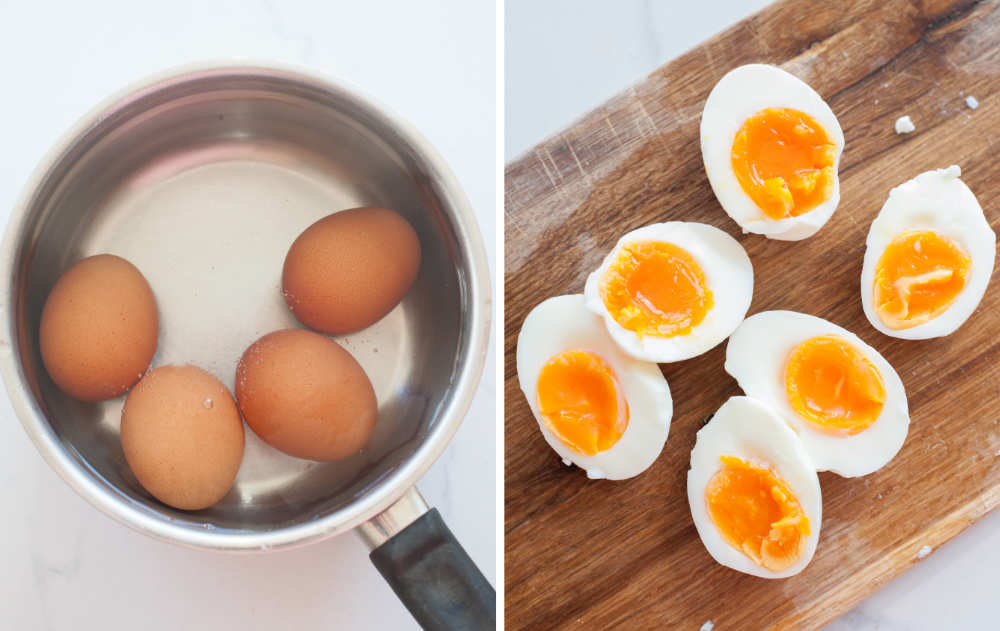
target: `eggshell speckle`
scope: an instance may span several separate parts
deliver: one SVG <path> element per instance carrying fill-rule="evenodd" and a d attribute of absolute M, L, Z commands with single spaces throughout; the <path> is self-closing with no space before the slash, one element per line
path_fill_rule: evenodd
<path fill-rule="evenodd" d="M 236 404 L 226 386 L 214 376 L 195 366 L 162 366 L 147 374 L 128 395 L 122 412 L 121 441 L 126 460 L 141 485 L 159 501 L 179 509 L 194 510 L 205 508 L 219 501 L 231 487 L 241 464 L 244 448 L 244 429 Z M 210 407 L 203 403 L 208 400 L 213 401 Z"/>
<path fill-rule="evenodd" d="M 42 311 L 39 336 L 40 349 L 44 365 L 55 384 L 68 395 L 82 401 L 95 402 L 118 397 L 139 380 L 148 367 L 156 350 L 159 324 L 155 299 L 149 285 L 139 270 L 129 262 L 117 256 L 103 254 L 82 259 L 64 273 L 50 292 Z"/>
<path fill-rule="evenodd" d="M 259 339 L 244 352 L 236 371 L 236 397 L 245 420 L 258 436 L 272 446 L 292 456 L 319 461 L 341 460 L 357 452 L 370 438 L 376 421 L 377 405 L 372 384 L 358 362 L 336 342 L 322 335 L 306 330 L 289 329 L 270 333 Z"/>
<path fill-rule="evenodd" d="M 396 212 L 382 208 L 366 207 L 342 211 L 319 220 L 304 231 L 293 243 L 285 258 L 282 279 L 283 295 L 288 306 L 297 319 L 308 327 L 330 334 L 350 333 L 368 327 L 389 313 L 403 298 L 416 278 L 420 264 L 420 243 L 412 226 Z"/>

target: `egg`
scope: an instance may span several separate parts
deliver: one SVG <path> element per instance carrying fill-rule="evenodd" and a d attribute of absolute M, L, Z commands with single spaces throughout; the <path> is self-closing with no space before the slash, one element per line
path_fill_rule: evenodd
<path fill-rule="evenodd" d="M 745 250 L 737 241 L 718 228 L 694 222 L 667 222 L 643 227 L 624 235 L 595 271 L 588 277 L 585 288 L 586 304 L 591 311 L 601 316 L 611 337 L 628 354 L 638 359 L 661 363 L 683 360 L 703 353 L 722 342 L 742 321 L 750 305 L 753 289 L 753 269 Z"/>
<path fill-rule="evenodd" d="M 816 233 L 833 215 L 840 198 L 838 172 L 844 137 L 838 121 L 831 109 L 811 87 L 793 75 L 771 65 L 751 64 L 735 68 L 720 79 L 706 100 L 700 126 L 702 156 L 710 184 L 723 209 L 743 230 L 779 240 L 801 240 Z"/>
<path fill-rule="evenodd" d="M 127 260 L 110 254 L 102 254 L 82 259 L 67 270 L 58 280 L 49 294 L 42 310 L 39 333 L 39 345 L 44 366 L 55 384 L 66 394 L 81 401 L 94 402 L 115 398 L 123 394 L 140 379 L 149 366 L 156 351 L 159 325 L 156 302 L 152 290 L 141 272 Z"/>
<path fill-rule="evenodd" d="M 126 461 L 142 487 L 163 503 L 184 510 L 204 509 L 218 502 L 231 488 L 240 466 L 244 449 L 244 429 L 236 404 L 228 389 L 215 377 L 194 365 L 158 367 L 147 374 L 131 391 L 125 401 L 121 421 L 121 442 Z"/>
<path fill-rule="evenodd" d="M 973 313 L 983 297 L 992 274 L 996 255 L 996 237 L 975 196 L 960 178 L 961 169 L 954 165 L 947 168 L 923 173 L 891 190 L 888 198 L 869 230 L 861 277 L 861 297 L 865 315 L 875 328 L 886 335 L 906 339 L 923 339 L 949 335 L 962 325 Z"/>
<path fill-rule="evenodd" d="M 377 404 L 372 384 L 360 365 L 351 354 L 330 338 L 311 331 L 289 329 L 269 333 L 252 344 L 243 354 L 238 364 L 235 381 L 236 398 L 247 424 L 263 441 L 291 456 L 318 461 L 332 461 L 344 459 L 356 453 L 369 441 L 376 422 Z"/>
<path fill-rule="evenodd" d="M 751 398 L 737 396 L 727 400 L 707 424 L 698 431 L 687 477 L 688 500 L 695 527 L 708 552 L 718 563 L 741 572 L 764 578 L 783 578 L 800 573 L 814 556 L 822 522 L 822 500 L 818 477 L 802 443 L 791 428 L 764 404 Z"/>
<path fill-rule="evenodd" d="M 768 311 L 749 316 L 732 335 L 726 349 L 725 370 L 736 379 L 745 394 L 770 406 L 796 431 L 817 471 L 832 471 L 844 477 L 862 476 L 876 471 L 891 460 L 904 443 L 909 427 L 908 405 L 903 385 L 897 373 L 879 352 L 845 329 L 818 317 L 789 311 Z"/>
<path fill-rule="evenodd" d="M 637 360 L 624 354 L 608 334 L 600 319 L 587 309 L 583 295 L 565 295 L 547 299 L 535 307 L 525 318 L 517 340 L 516 361 L 519 382 L 545 441 L 568 464 L 572 463 L 585 470 L 589 478 L 619 480 L 635 476 L 648 468 L 660 454 L 667 438 L 672 412 L 672 401 L 667 382 L 656 364 Z"/>
<path fill-rule="evenodd" d="M 421 251 L 419 239 L 411 224 L 396 212 L 382 208 L 367 207 L 341 211 L 321 219 L 310 226 L 296 238 L 285 257 L 282 275 L 282 289 L 285 302 L 296 318 L 306 326 L 330 334 L 346 334 L 366 328 L 387 315 L 404 297 L 417 277 L 420 265 Z"/>

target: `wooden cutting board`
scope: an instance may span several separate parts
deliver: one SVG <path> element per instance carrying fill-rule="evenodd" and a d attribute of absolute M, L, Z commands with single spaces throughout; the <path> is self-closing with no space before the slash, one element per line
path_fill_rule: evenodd
<path fill-rule="evenodd" d="M 710 619 L 718 631 L 765 628 L 814 629 L 833 619 L 916 562 L 922 546 L 939 547 L 1000 503 L 1000 312 L 1000 281 L 994 278 L 979 309 L 954 335 L 936 340 L 904 341 L 881 335 L 864 319 L 858 294 L 866 230 L 894 186 L 926 170 L 958 163 L 995 229 L 1000 216 L 1000 2 L 871 0 L 851 3 L 802 1 L 774 4 L 668 64 L 507 166 L 505 188 L 505 616 L 509 629 L 697 629 Z M 696 431 L 724 400 L 741 392 L 723 369 L 724 344 L 697 358 L 663 366 L 676 409 L 665 450 L 653 466 L 638 477 L 623 482 L 589 481 L 581 470 L 563 466 L 541 436 L 517 383 L 515 341 L 526 313 L 548 296 L 582 292 L 585 278 L 621 235 L 642 225 L 669 220 L 699 221 L 718 226 L 742 242 L 755 266 L 755 291 L 750 313 L 785 308 L 821 316 L 853 331 L 881 352 L 898 371 L 907 390 L 912 420 L 905 446 L 887 467 L 857 480 L 821 473 L 824 507 L 819 547 L 810 567 L 794 578 L 770 581 L 741 574 L 714 563 L 697 536 L 686 501 L 685 478 Z M 751 61 L 777 64 L 811 84 L 836 112 L 847 139 L 841 166 L 842 201 L 835 215 L 814 238 L 788 243 L 745 234 L 723 213 L 706 180 L 699 149 L 699 120 L 704 101 L 716 81 L 731 68 Z M 895 135 L 892 123 L 902 114 L 910 115 L 918 129 L 910 135 Z M 966 94 L 980 100 L 977 111 L 965 106 Z"/>

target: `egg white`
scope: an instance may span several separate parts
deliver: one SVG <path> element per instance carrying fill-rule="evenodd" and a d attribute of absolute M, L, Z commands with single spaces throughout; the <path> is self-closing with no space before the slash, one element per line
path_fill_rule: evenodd
<path fill-rule="evenodd" d="M 667 438 L 672 414 L 672 400 L 667 382 L 656 364 L 638 360 L 624 354 L 611 338 L 597 316 L 586 309 L 584 296 L 577 294 L 549 298 L 535 307 L 525 319 L 518 337 L 516 359 L 519 382 L 545 440 L 561 458 L 584 469 L 591 479 L 604 478 L 614 480 L 630 478 L 647 469 L 660 454 Z M 593 455 L 585 455 L 570 448 L 551 432 L 539 414 L 537 396 L 537 382 L 542 367 L 553 356 L 566 350 L 582 350 L 591 352 L 602 358 L 613 370 L 629 408 L 629 420 L 625 431 L 617 442 L 608 449 Z"/>
<path fill-rule="evenodd" d="M 585 287 L 586 305 L 593 312 L 601 316 L 612 338 L 628 354 L 638 359 L 660 363 L 677 361 L 700 355 L 722 342 L 742 321 L 750 305 L 753 291 L 753 268 L 745 250 L 737 241 L 721 230 L 710 225 L 693 222 L 667 222 L 643 227 L 628 233 L 621 238 L 596 271 L 588 277 Z M 620 250 L 628 244 L 647 241 L 671 243 L 685 249 L 702 268 L 708 288 L 712 291 L 714 303 L 702 321 L 687 334 L 664 337 L 649 335 L 640 336 L 620 325 L 609 312 L 600 295 L 601 278 L 618 257 Z"/>
<path fill-rule="evenodd" d="M 983 297 L 992 275 L 996 256 L 996 235 L 988 223 L 976 197 L 960 178 L 961 170 L 956 164 L 947 168 L 925 172 L 891 190 L 889 196 L 869 230 L 861 277 L 861 296 L 864 313 L 874 328 L 887 335 L 903 339 L 924 339 L 948 335 L 961 326 L 973 313 Z M 953 240 L 963 247 L 970 257 L 971 265 L 966 285 L 949 308 L 936 317 L 922 324 L 906 329 L 891 329 L 884 324 L 873 306 L 875 267 L 886 248 L 899 234 L 914 230 L 932 230 Z"/>
<path fill-rule="evenodd" d="M 822 500 L 818 477 L 802 443 L 788 425 L 767 406 L 751 398 L 736 396 L 727 400 L 708 423 L 698 431 L 695 445 L 692 451 L 687 480 L 688 498 L 693 520 L 700 538 L 711 556 L 720 564 L 745 573 L 764 578 L 782 578 L 798 574 L 806 567 L 814 555 L 820 532 L 822 517 Z M 810 533 L 805 541 L 800 558 L 786 570 L 776 572 L 766 569 L 726 542 L 712 521 L 708 509 L 705 492 L 710 480 L 722 466 L 720 457 L 729 455 L 760 464 L 768 464 L 780 475 L 797 499 L 809 521 Z"/>
<path fill-rule="evenodd" d="M 732 69 L 714 87 L 705 103 L 700 126 L 702 155 L 709 181 L 723 209 L 743 230 L 779 240 L 800 240 L 813 235 L 830 219 L 840 201 L 839 176 L 835 177 L 832 193 L 826 201 L 802 215 L 778 220 L 769 218 L 743 190 L 732 167 L 731 152 L 736 135 L 747 119 L 767 108 L 792 108 L 810 115 L 827 133 L 836 145 L 834 171 L 838 171 L 844 144 L 844 136 L 838 121 L 831 109 L 810 86 L 793 75 L 774 66 L 762 64 L 749 64 Z"/>
<path fill-rule="evenodd" d="M 768 311 L 749 316 L 731 336 L 728 344 L 724 369 L 736 379 L 745 394 L 769 405 L 796 431 L 817 471 L 832 471 L 844 477 L 855 477 L 872 473 L 890 461 L 902 446 L 908 433 L 909 419 L 907 399 L 903 385 L 897 373 L 880 353 L 849 331 L 822 318 L 790 311 Z M 881 375 L 886 395 L 882 410 L 875 422 L 863 431 L 853 436 L 839 436 L 825 433 L 803 418 L 792 407 L 786 394 L 784 372 L 787 359 L 796 346 L 807 339 L 826 335 L 836 335 L 846 340 L 872 362 Z"/>

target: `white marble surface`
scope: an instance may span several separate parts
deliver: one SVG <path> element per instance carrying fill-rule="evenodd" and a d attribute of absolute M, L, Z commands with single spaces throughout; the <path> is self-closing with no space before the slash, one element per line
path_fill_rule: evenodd
<path fill-rule="evenodd" d="M 296 64 L 346 79 L 409 120 L 429 138 L 453 168 L 477 210 L 492 266 L 495 270 L 495 9 L 491 3 L 438 0 L 419 2 L 280 2 L 276 0 L 206 2 L 174 0 L 160 3 L 122 1 L 54 2 L 0 2 L 0 68 L 2 76 L 3 149 L 0 153 L 0 214 L 4 222 L 21 188 L 40 157 L 75 119 L 110 93 L 150 73 L 192 61 L 245 57 Z M 409 629 L 417 626 L 370 564 L 359 537 L 349 534 L 294 551 L 248 556 L 232 556 L 187 550 L 151 540 L 111 521 L 80 499 L 45 465 L 19 425 L 5 394 L 0 394 L 0 534 L 0 630 L 142 629 L 148 631 L 242 629 Z M 418 486 L 436 507 L 491 581 L 496 579 L 496 516 L 495 353 L 492 349 L 480 387 L 467 419 L 450 446 Z"/>
<path fill-rule="evenodd" d="M 672 58 L 768 3 L 764 0 L 718 0 L 711 2 L 655 2 L 651 0 L 622 0 L 612 3 L 591 3 L 585 11 L 573 0 L 507 0 L 505 7 L 505 160 L 511 159 Z M 933 551 L 914 568 L 873 595 L 854 610 L 827 626 L 825 631 L 885 631 L 996 628 L 996 586 L 1000 581 L 1000 511 L 987 517 L 941 549 Z M 691 621 L 690 629 L 698 629 L 704 620 Z"/>

